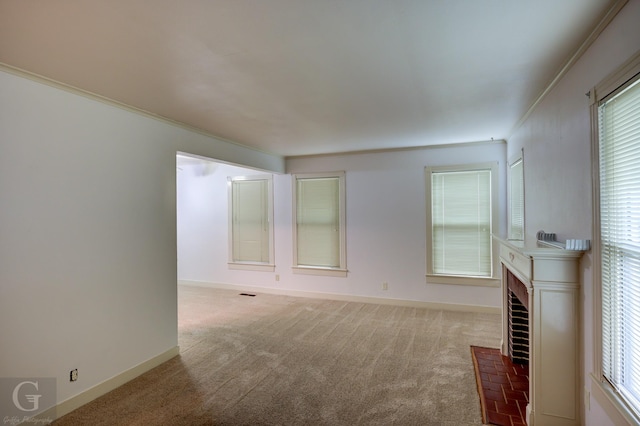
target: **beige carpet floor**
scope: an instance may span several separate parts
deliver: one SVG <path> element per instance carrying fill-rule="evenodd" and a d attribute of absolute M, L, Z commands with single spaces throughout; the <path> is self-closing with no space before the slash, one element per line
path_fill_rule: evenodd
<path fill-rule="evenodd" d="M 119 388 L 59 419 L 56 426 L 73 425 L 398 425 L 451 426 L 482 425 L 481 414 L 469 345 L 496 347 L 500 342 L 500 315 L 472 313 L 260 294 L 254 297 L 242 296 L 235 291 L 185 286 L 179 286 L 179 335 L 180 355 Z"/>

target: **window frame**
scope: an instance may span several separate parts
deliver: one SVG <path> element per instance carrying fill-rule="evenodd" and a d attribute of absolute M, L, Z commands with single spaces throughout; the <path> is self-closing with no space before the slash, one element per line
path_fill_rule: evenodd
<path fill-rule="evenodd" d="M 268 272 L 273 272 L 275 268 L 274 233 L 273 216 L 273 175 L 263 175 L 235 176 L 227 176 L 228 191 L 228 268 L 236 270 L 246 270 Z M 268 225 L 268 261 L 263 262 L 235 260 L 234 255 L 234 211 L 233 186 L 234 182 L 245 182 L 247 181 L 266 181 L 267 195 L 266 217 L 262 219 L 267 221 Z"/>
<path fill-rule="evenodd" d="M 524 166 L 524 150 L 522 149 L 518 153 L 509 159 L 508 164 L 507 194 L 508 216 L 507 230 L 508 232 L 508 240 L 519 241 L 524 241 L 525 229 L 525 203 Z M 521 205 L 522 210 L 521 214 L 522 220 L 522 226 L 521 235 L 513 235 L 513 228 L 514 217 L 513 212 L 513 191 L 512 191 L 514 183 L 514 168 L 517 164 L 521 164 L 521 175 L 520 179 L 521 185 L 520 189 L 522 198 Z"/>
<path fill-rule="evenodd" d="M 499 287 L 500 281 L 497 275 L 499 269 L 497 263 L 497 245 L 493 242 L 492 234 L 499 229 L 499 175 L 498 162 L 486 162 L 469 164 L 440 166 L 425 166 L 426 223 L 426 278 L 428 283 L 468 285 L 474 286 Z M 453 275 L 435 274 L 433 268 L 432 200 L 431 187 L 433 173 L 475 171 L 490 170 L 491 212 L 491 229 L 489 233 L 491 264 L 491 276 L 481 276 Z"/>
<path fill-rule="evenodd" d="M 640 79 L 640 52 L 633 55 L 630 59 L 595 86 L 588 94 L 590 100 L 591 134 L 593 213 L 593 238 L 592 245 L 593 267 L 593 353 L 593 368 L 591 376 L 591 390 L 595 399 L 610 417 L 617 423 L 623 423 L 636 424 L 640 423 L 640 417 L 606 378 L 603 371 L 603 316 L 602 254 L 600 199 L 600 177 L 599 106 L 605 101 Z"/>
<path fill-rule="evenodd" d="M 293 239 L 293 264 L 292 269 L 294 273 L 312 275 L 320 275 L 338 277 L 347 277 L 346 240 L 346 173 L 343 171 L 336 172 L 310 173 L 298 173 L 292 175 L 292 185 L 293 213 L 292 217 Z M 335 267 L 307 265 L 299 265 L 298 256 L 298 181 L 306 179 L 334 179 L 338 179 L 338 201 L 339 205 L 338 212 L 339 234 L 339 266 Z"/>

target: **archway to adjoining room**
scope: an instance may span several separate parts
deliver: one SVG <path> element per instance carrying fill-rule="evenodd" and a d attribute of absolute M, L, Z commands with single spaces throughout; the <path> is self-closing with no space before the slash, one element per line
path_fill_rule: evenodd
<path fill-rule="evenodd" d="M 227 163 L 208 158 L 181 152 L 176 153 L 176 227 L 177 277 L 178 297 L 180 298 L 180 289 L 191 286 L 208 287 L 218 287 L 225 284 L 234 284 L 234 268 L 229 267 L 231 246 L 230 238 L 231 228 L 229 217 L 231 200 L 229 189 L 233 179 L 260 176 L 272 176 L 272 173 Z M 180 299 L 178 299 L 178 330 L 197 319 L 189 317 L 188 312 L 180 312 Z"/>

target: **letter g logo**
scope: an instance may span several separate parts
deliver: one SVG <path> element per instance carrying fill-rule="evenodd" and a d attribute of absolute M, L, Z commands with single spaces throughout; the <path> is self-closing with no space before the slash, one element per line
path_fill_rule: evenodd
<path fill-rule="evenodd" d="M 23 411 L 29 412 L 38 410 L 39 406 L 39 398 L 43 395 L 37 394 L 25 395 L 28 402 L 32 403 L 33 408 L 25 408 L 21 405 L 18 397 L 22 387 L 27 384 L 32 385 L 37 392 L 38 388 L 38 381 L 23 381 L 16 386 L 13 391 L 13 402 L 15 406 L 19 409 Z"/>

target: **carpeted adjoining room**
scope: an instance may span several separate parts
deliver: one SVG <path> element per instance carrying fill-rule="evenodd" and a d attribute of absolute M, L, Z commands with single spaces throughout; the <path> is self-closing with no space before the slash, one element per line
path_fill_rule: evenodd
<path fill-rule="evenodd" d="M 126 384 L 59 419 L 55 425 L 171 424 L 176 425 L 273 425 L 312 424 L 343 425 L 386 424 L 457 426 L 483 424 L 470 349 L 471 345 L 499 347 L 501 320 L 500 314 L 464 312 L 253 293 L 248 296 L 232 290 L 180 285 L 178 289 L 180 355 Z"/>

